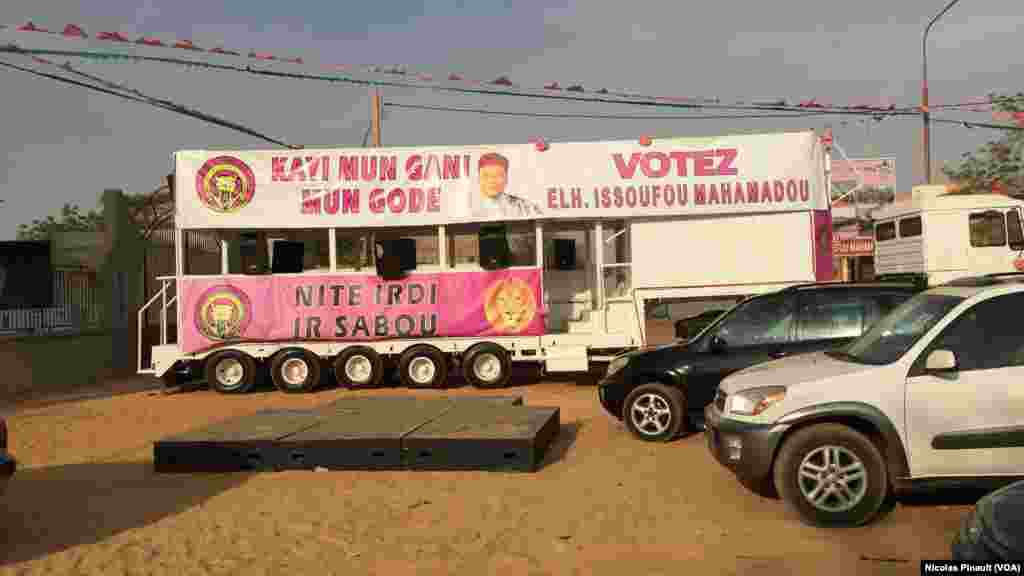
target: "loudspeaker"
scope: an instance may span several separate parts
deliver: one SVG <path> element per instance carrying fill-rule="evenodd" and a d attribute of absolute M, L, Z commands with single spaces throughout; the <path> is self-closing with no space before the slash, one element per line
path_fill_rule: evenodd
<path fill-rule="evenodd" d="M 574 270 L 576 267 L 576 248 L 574 239 L 558 238 L 553 239 L 555 258 L 555 268 L 559 270 Z"/>
<path fill-rule="evenodd" d="M 414 270 L 417 265 L 417 249 L 415 239 L 411 238 L 401 238 L 394 240 L 393 249 L 399 257 L 400 266 L 403 273 Z"/>
<path fill-rule="evenodd" d="M 303 272 L 305 251 L 303 242 L 280 240 L 273 242 L 272 271 L 273 274 L 280 274 L 299 273 Z"/>
<path fill-rule="evenodd" d="M 487 270 L 493 270 L 507 268 L 511 262 L 510 249 L 506 231 L 504 226 L 481 227 L 478 237 L 478 247 L 481 267 Z"/>
<path fill-rule="evenodd" d="M 399 238 L 401 239 L 383 240 L 376 242 L 376 268 L 378 276 L 387 279 L 399 279 L 407 272 L 416 268 L 416 246 L 415 239 L 409 238 Z"/>

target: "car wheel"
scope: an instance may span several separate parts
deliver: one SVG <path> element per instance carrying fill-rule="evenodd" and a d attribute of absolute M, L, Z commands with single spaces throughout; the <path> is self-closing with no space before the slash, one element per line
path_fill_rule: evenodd
<path fill-rule="evenodd" d="M 505 387 L 509 382 L 511 375 L 510 371 L 511 363 L 507 352 L 498 345 L 490 343 L 481 343 L 470 349 L 463 359 L 462 366 L 464 379 L 475 387 L 488 389 Z"/>
<path fill-rule="evenodd" d="M 645 384 L 635 389 L 627 396 L 623 406 L 623 419 L 628 429 L 633 435 L 641 440 L 653 442 L 666 442 L 675 438 L 683 431 L 686 414 L 686 400 L 681 390 L 661 384 Z"/>
<path fill-rule="evenodd" d="M 375 388 L 379 386 L 382 380 L 384 371 L 382 358 L 371 348 L 360 346 L 345 349 L 335 360 L 333 366 L 335 377 L 339 384 L 347 388 Z"/>
<path fill-rule="evenodd" d="M 789 508 L 796 512 L 804 523 L 819 527 L 851 527 L 865 524 L 876 517 L 890 492 L 885 461 L 877 446 L 866 436 L 846 426 L 837 424 L 820 424 L 796 431 L 781 447 L 774 465 L 774 481 L 776 489 Z"/>
<path fill-rule="evenodd" d="M 211 355 L 206 361 L 204 373 L 209 384 L 217 393 L 228 394 L 239 394 L 249 392 L 256 383 L 256 363 L 254 359 L 242 352 L 235 350 L 227 350 Z"/>
<path fill-rule="evenodd" d="M 271 365 L 271 377 L 274 384 L 280 391 L 287 393 L 300 393 L 311 392 L 319 385 L 321 374 L 321 368 L 320 359 L 314 354 L 305 350 L 297 350 L 282 351 L 275 356 Z"/>

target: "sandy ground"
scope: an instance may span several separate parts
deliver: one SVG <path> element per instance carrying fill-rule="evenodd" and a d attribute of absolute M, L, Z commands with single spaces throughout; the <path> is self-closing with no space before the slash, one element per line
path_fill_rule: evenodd
<path fill-rule="evenodd" d="M 329 390 L 306 396 L 288 396 L 269 390 L 236 397 L 201 391 L 168 396 L 149 391 L 14 407 L 9 417 L 12 447 L 22 466 L 7 489 L 1 514 L 5 537 L 0 555 L 1 574 L 438 574 L 686 574 L 815 574 L 918 574 L 920 558 L 948 558 L 950 541 L 967 507 L 940 502 L 900 506 L 871 527 L 828 531 L 805 527 L 784 511 L 781 502 L 753 495 L 711 459 L 699 434 L 666 445 L 650 445 L 631 439 L 621 424 L 601 412 L 593 386 L 545 381 L 504 391 L 525 396 L 527 404 L 561 406 L 563 429 L 542 470 L 535 474 L 390 472 L 297 472 L 208 475 L 156 475 L 151 471 L 152 443 L 160 438 L 221 419 L 269 407 L 302 407 L 322 404 L 347 394 L 411 394 L 401 388 L 359 392 Z M 418 394 L 480 394 L 470 389 Z"/>

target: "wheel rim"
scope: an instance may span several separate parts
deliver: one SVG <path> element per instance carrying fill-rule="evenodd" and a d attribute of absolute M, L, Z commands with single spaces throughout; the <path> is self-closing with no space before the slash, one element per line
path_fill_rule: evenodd
<path fill-rule="evenodd" d="M 672 420 L 672 410 L 668 401 L 661 395 L 654 393 L 645 393 L 638 397 L 631 406 L 630 417 L 635 428 L 644 435 L 655 436 L 662 434 L 668 430 Z"/>
<path fill-rule="evenodd" d="M 494 353 L 484 353 L 477 356 L 473 362 L 473 373 L 476 378 L 485 382 L 493 382 L 499 380 L 502 374 L 502 367 L 500 359 Z"/>
<path fill-rule="evenodd" d="M 369 358 L 363 355 L 354 355 L 347 359 L 344 365 L 344 372 L 348 380 L 357 383 L 365 383 L 371 381 L 373 370 L 372 363 Z"/>
<path fill-rule="evenodd" d="M 227 358 L 217 362 L 214 371 L 214 375 L 219 386 L 223 389 L 230 390 L 235 389 L 240 387 L 244 378 L 245 373 L 245 369 L 243 365 L 238 359 L 232 358 Z"/>
<path fill-rule="evenodd" d="M 298 358 L 289 358 L 282 363 L 280 370 L 281 376 L 286 385 L 290 387 L 298 386 L 305 382 L 309 374 L 309 365 L 304 359 Z"/>
<path fill-rule="evenodd" d="M 410 379 L 415 383 L 419 385 L 426 385 L 431 383 L 434 379 L 437 369 L 435 363 L 429 358 L 421 356 L 413 359 L 409 364 L 407 371 Z"/>
<path fill-rule="evenodd" d="M 802 496 L 816 509 L 827 512 L 843 512 L 852 509 L 862 501 L 868 489 L 868 480 L 864 464 L 852 451 L 840 446 L 826 445 L 814 449 L 803 458 L 798 469 L 798 483 Z"/>

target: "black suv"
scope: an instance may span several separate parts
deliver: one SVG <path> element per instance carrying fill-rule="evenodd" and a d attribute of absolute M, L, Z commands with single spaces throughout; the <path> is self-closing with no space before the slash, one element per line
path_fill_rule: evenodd
<path fill-rule="evenodd" d="M 612 416 L 624 421 L 632 434 L 645 441 L 669 441 L 688 429 L 703 428 L 703 409 L 712 401 L 721 380 L 733 372 L 780 357 L 837 348 L 860 336 L 870 325 L 922 289 L 917 283 L 818 283 L 793 286 L 780 291 L 748 298 L 720 316 L 694 340 L 638 350 L 615 358 L 598 385 L 600 403 Z"/>

